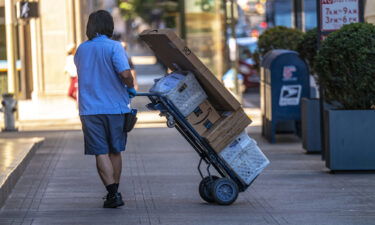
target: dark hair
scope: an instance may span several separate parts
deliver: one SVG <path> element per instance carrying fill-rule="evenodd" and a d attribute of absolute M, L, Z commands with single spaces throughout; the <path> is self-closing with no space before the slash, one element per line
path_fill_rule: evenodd
<path fill-rule="evenodd" d="M 91 40 L 97 36 L 100 35 L 105 35 L 110 38 L 111 38 L 113 34 L 114 26 L 113 18 L 110 14 L 110 13 L 104 10 L 98 10 L 98 11 L 91 13 L 88 20 L 86 30 L 86 34 L 89 40 Z"/>
<path fill-rule="evenodd" d="M 116 41 L 121 41 L 121 34 L 117 33 L 115 33 L 112 35 L 112 39 Z"/>

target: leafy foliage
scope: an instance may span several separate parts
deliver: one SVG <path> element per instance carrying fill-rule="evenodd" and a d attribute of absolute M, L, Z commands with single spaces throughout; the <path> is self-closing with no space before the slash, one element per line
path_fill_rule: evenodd
<path fill-rule="evenodd" d="M 258 43 L 258 48 L 253 57 L 256 63 L 256 69 L 259 71 L 261 59 L 268 51 L 275 49 L 280 49 L 297 50 L 298 43 L 302 41 L 303 34 L 300 30 L 289 28 L 282 26 L 277 26 L 267 30 L 259 36 Z"/>
<path fill-rule="evenodd" d="M 326 100 L 330 102 L 338 101 L 342 105 L 344 109 L 369 109 L 375 106 L 375 25 L 364 23 L 356 23 L 343 26 L 340 30 L 332 33 L 324 40 L 316 58 L 315 70 L 319 73 L 318 80 L 319 84 L 324 88 Z"/>
<path fill-rule="evenodd" d="M 162 9 L 165 12 L 177 12 L 178 8 L 178 5 L 176 0 L 165 1 L 157 0 L 122 0 L 120 1 L 119 2 L 119 8 L 121 9 L 125 19 L 133 19 L 138 16 L 142 17 L 145 21 L 150 22 L 151 22 L 151 11 L 156 8 Z"/>
<path fill-rule="evenodd" d="M 263 56 L 269 51 L 275 49 L 280 49 L 297 50 L 297 47 L 299 43 L 302 39 L 303 37 L 303 33 L 299 30 L 285 27 L 281 26 L 277 26 L 267 30 L 261 35 L 260 36 L 258 42 L 258 50 L 261 56 Z"/>
<path fill-rule="evenodd" d="M 318 46 L 318 42 L 317 29 L 315 28 L 304 33 L 302 40 L 298 43 L 297 50 L 302 58 L 307 62 L 310 68 L 310 70 L 312 74 L 316 74 L 316 73 L 314 69 L 315 65 L 315 58 L 317 54 Z"/>

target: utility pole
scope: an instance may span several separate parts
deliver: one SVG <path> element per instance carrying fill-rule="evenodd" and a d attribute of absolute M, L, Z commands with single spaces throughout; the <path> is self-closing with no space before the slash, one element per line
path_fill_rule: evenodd
<path fill-rule="evenodd" d="M 236 37 L 236 24 L 235 11 L 234 7 L 238 7 L 235 1 L 234 0 L 230 0 L 230 5 L 231 25 L 230 23 L 231 31 L 231 37 L 229 42 L 230 58 L 234 75 L 235 89 L 235 94 L 238 99 L 242 102 L 242 93 L 240 93 L 240 89 L 238 79 L 238 49 Z"/>
<path fill-rule="evenodd" d="M 81 18 L 82 9 L 81 8 L 81 1 L 74 1 L 74 5 L 75 23 L 76 41 L 76 45 L 78 45 L 82 43 L 83 41 L 83 30 Z"/>
<path fill-rule="evenodd" d="M 185 15 L 185 0 L 178 0 L 179 11 L 180 13 L 179 19 L 180 29 L 180 35 L 182 39 L 186 40 L 186 25 L 185 20 L 186 22 Z"/>
<path fill-rule="evenodd" d="M 6 41 L 7 63 L 7 78 L 8 88 L 7 92 L 10 93 L 15 93 L 15 83 L 17 70 L 16 69 L 16 54 L 15 31 L 15 27 L 16 23 L 15 14 L 15 6 L 13 0 L 5 0 L 5 13 L 6 35 Z"/>

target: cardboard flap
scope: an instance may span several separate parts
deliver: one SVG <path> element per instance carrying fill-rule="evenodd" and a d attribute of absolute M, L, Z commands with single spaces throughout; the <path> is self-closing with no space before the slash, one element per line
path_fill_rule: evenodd
<path fill-rule="evenodd" d="M 185 42 L 176 35 L 173 30 L 167 29 L 160 29 L 158 30 L 146 30 L 141 33 L 139 37 L 149 46 L 156 56 L 164 65 L 173 70 L 188 70 L 194 73 L 195 76 L 200 83 L 207 94 L 210 101 L 218 111 L 237 111 L 241 106 L 239 102 L 234 97 L 212 73 L 186 45 Z"/>

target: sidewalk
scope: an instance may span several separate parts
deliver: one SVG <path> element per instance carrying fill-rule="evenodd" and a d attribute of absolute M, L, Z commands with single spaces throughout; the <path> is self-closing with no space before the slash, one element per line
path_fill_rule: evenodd
<path fill-rule="evenodd" d="M 16 184 L 19 178 L 22 174 L 28 163 L 32 157 L 37 148 L 41 145 L 44 139 L 36 137 L 28 138 L 4 138 L 1 134 L 0 143 L 0 207 L 2 207 L 4 203 Z"/>
<path fill-rule="evenodd" d="M 232 206 L 221 206 L 206 204 L 200 198 L 198 192 L 199 177 L 196 167 L 199 159 L 197 154 L 178 133 L 175 129 L 161 128 L 137 128 L 129 136 L 128 148 L 124 155 L 123 175 L 120 189 L 125 199 L 125 206 L 117 209 L 103 209 L 101 197 L 105 195 L 105 191 L 96 173 L 94 158 L 83 155 L 83 140 L 81 131 L 51 132 L 28 132 L 17 134 L 23 136 L 41 136 L 46 138 L 44 144 L 36 152 L 5 205 L 0 211 L 0 224 L 45 225 L 98 224 L 157 224 L 168 225 L 189 224 L 193 225 L 210 224 L 220 225 L 251 224 L 260 224 L 333 225 L 368 225 L 375 223 L 375 175 L 363 173 L 351 174 L 331 174 L 325 169 L 324 164 L 319 155 L 308 155 L 303 152 L 300 141 L 293 136 L 279 136 L 277 145 L 268 144 L 260 136 L 260 127 L 249 127 L 250 135 L 257 139 L 260 146 L 271 161 L 270 165 L 246 192 L 240 194 L 238 199 Z"/>

